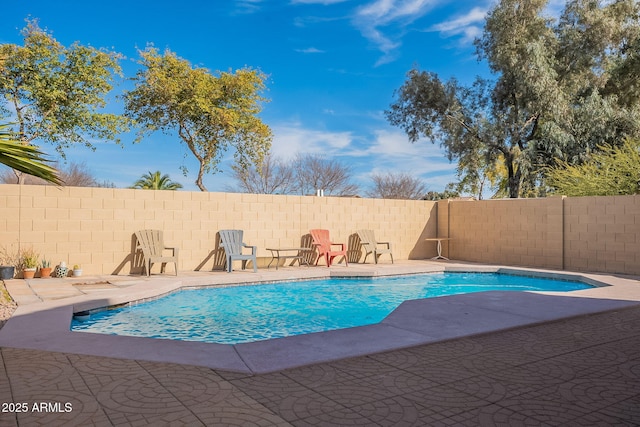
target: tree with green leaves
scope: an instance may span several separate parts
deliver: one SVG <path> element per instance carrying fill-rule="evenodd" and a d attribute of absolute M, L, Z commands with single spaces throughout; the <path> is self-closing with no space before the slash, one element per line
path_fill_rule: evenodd
<path fill-rule="evenodd" d="M 41 142 L 52 144 L 57 152 L 64 157 L 64 150 L 73 144 L 79 143 L 93 149 L 92 139 L 119 141 L 117 135 L 121 132 L 127 130 L 128 120 L 122 116 L 104 111 L 106 95 L 111 91 L 114 76 L 120 72 L 117 54 L 74 43 L 69 47 L 63 46 L 48 32 L 39 28 L 37 21 L 28 21 L 23 33 L 24 45 L 0 44 L 0 116 L 9 117 L 16 122 L 17 128 L 13 131 L 19 135 L 21 143 L 26 146 Z"/>
<path fill-rule="evenodd" d="M 473 165 L 491 166 L 501 161 L 506 171 L 506 186 L 510 197 L 541 194 L 544 189 L 544 171 L 558 159 L 578 164 L 602 144 L 616 144 L 626 136 L 640 136 L 640 76 L 638 72 L 640 41 L 640 4 L 633 0 L 569 0 L 560 18 L 555 20 L 543 15 L 548 0 L 501 0 L 488 14 L 483 35 L 476 43 L 479 58 L 487 61 L 496 79 L 492 80 L 478 78 L 471 87 L 461 86 L 455 78 L 443 82 L 436 74 L 415 69 L 410 71 L 404 84 L 396 93 L 396 99 L 387 112 L 389 122 L 404 129 L 413 143 L 424 137 L 439 142 L 446 148 L 450 160 L 456 158 L 472 174 L 477 172 Z"/>
<path fill-rule="evenodd" d="M 131 188 L 138 189 L 163 190 L 177 190 L 183 187 L 180 183 L 172 181 L 167 173 L 163 175 L 159 170 L 153 173 L 149 171 L 148 173 L 143 175 L 139 180 L 137 180 Z"/>
<path fill-rule="evenodd" d="M 234 148 L 235 161 L 242 167 L 260 163 L 270 147 L 272 135 L 270 128 L 257 117 L 266 99 L 259 94 L 265 89 L 265 75 L 259 71 L 247 68 L 231 72 L 219 72 L 217 77 L 204 68 L 195 68 L 186 60 L 180 58 L 168 50 L 162 55 L 152 47 L 140 52 L 143 69 L 139 71 L 134 79 L 136 88 L 125 93 L 126 114 L 142 126 L 138 138 L 159 130 L 165 132 L 175 131 L 200 163 L 195 184 L 203 191 L 207 191 L 203 181 L 204 174 L 218 171 L 217 166 L 223 153 L 230 147 Z"/>
<path fill-rule="evenodd" d="M 49 162 L 38 148 L 31 145 L 24 145 L 9 129 L 9 124 L 0 124 L 0 163 L 20 172 L 40 178 L 48 182 L 58 185 L 62 185 L 62 181 L 58 175 L 58 171 L 47 164 Z"/>
<path fill-rule="evenodd" d="M 622 146 L 601 146 L 597 152 L 592 153 L 584 163 L 576 165 L 563 161 L 559 161 L 557 166 L 549 170 L 547 176 L 548 184 L 553 188 L 555 193 L 568 196 L 595 196 L 640 194 L 640 139 L 627 138 Z"/>
<path fill-rule="evenodd" d="M 460 193 L 456 190 L 452 189 L 450 185 L 448 185 L 443 192 L 430 191 L 426 193 L 423 199 L 424 200 L 434 201 L 441 200 L 451 199 L 460 197 Z"/>

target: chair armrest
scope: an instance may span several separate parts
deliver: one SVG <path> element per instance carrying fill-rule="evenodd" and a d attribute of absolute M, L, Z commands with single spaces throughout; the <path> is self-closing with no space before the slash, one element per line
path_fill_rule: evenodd
<path fill-rule="evenodd" d="M 377 242 L 378 245 L 386 245 L 387 247 L 387 249 L 391 249 L 391 243 L 389 242 Z"/>
<path fill-rule="evenodd" d="M 343 243 L 329 243 L 333 246 L 341 246 L 341 250 L 344 250 L 345 246 L 345 244 Z"/>
<path fill-rule="evenodd" d="M 248 245 L 243 242 L 243 244 L 242 242 L 243 247 L 247 248 L 251 248 L 252 250 L 252 255 L 255 255 L 257 250 L 257 246 Z"/>
<path fill-rule="evenodd" d="M 171 250 L 173 254 L 173 256 L 177 257 L 179 252 L 179 248 L 177 247 L 164 247 L 165 250 Z"/>

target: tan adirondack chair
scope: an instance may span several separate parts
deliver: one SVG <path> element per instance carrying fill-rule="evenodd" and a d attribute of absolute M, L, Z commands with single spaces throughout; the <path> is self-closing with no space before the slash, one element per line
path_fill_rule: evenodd
<path fill-rule="evenodd" d="M 161 273 L 164 273 L 167 262 L 173 262 L 175 266 L 175 274 L 178 275 L 178 258 L 179 248 L 173 247 L 168 247 L 164 246 L 163 237 L 163 232 L 160 230 L 141 230 L 134 233 L 137 240 L 137 249 L 142 250 L 144 258 L 144 265 L 148 276 L 150 276 L 151 266 L 155 263 L 162 263 L 161 268 Z M 165 250 L 172 250 L 172 255 L 164 255 Z"/>
<path fill-rule="evenodd" d="M 256 255 L 257 247 L 255 246 L 246 245 L 243 241 L 243 230 L 220 230 L 221 246 L 225 249 L 227 273 L 232 271 L 232 262 L 235 260 L 242 260 L 242 269 L 246 269 L 246 262 L 251 259 L 254 271 L 257 272 L 257 266 Z M 251 248 L 251 254 L 243 254 L 243 248 Z"/>
<path fill-rule="evenodd" d="M 329 268 L 332 264 L 334 259 L 339 256 L 343 256 L 345 262 L 345 266 L 348 266 L 347 255 L 347 250 L 344 243 L 333 243 L 330 239 L 329 230 L 323 229 L 314 229 L 310 230 L 313 241 L 313 245 L 317 247 L 318 253 L 318 257 L 316 261 L 316 266 L 320 258 L 324 256 L 326 263 Z M 332 249 L 336 247 L 340 245 L 340 249 Z"/>
<path fill-rule="evenodd" d="M 362 246 L 365 251 L 365 257 L 362 263 L 365 263 L 368 255 L 373 254 L 375 263 L 378 264 L 378 258 L 383 254 L 389 254 L 391 258 L 392 264 L 394 263 L 392 251 L 392 247 L 390 242 L 378 242 L 375 237 L 374 230 L 362 229 L 364 230 L 358 230 L 357 233 L 360 239 Z M 386 245 L 386 247 L 379 247 L 382 245 Z"/>

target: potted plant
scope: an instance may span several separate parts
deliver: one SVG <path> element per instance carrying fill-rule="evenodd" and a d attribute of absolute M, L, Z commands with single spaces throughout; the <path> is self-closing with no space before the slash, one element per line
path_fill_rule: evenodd
<path fill-rule="evenodd" d="M 73 267 L 73 276 L 76 277 L 80 276 L 82 275 L 82 271 L 81 267 L 77 264 L 76 263 Z"/>
<path fill-rule="evenodd" d="M 14 277 L 15 273 L 15 267 L 12 265 L 3 265 L 6 263 L 0 263 L 0 275 L 0 280 L 6 280 L 11 279 Z"/>
<path fill-rule="evenodd" d="M 20 254 L 18 250 L 13 248 L 13 245 L 7 246 L 3 245 L 0 249 L 0 280 L 6 280 L 11 279 L 15 276 L 15 272 L 16 268 L 21 264 L 21 258 Z"/>
<path fill-rule="evenodd" d="M 44 258 L 41 262 L 40 273 L 40 277 L 43 278 L 50 278 L 52 270 L 50 266 L 50 261 L 45 259 Z"/>
<path fill-rule="evenodd" d="M 21 252 L 22 254 L 23 278 L 26 279 L 30 279 L 34 277 L 37 269 L 38 263 L 38 253 L 31 247 L 23 249 Z"/>

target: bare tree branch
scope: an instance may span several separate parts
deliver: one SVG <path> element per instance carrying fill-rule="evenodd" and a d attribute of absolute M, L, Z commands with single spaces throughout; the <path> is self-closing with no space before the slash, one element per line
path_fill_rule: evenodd
<path fill-rule="evenodd" d="M 422 199 L 426 193 L 426 186 L 419 178 L 413 177 L 405 173 L 389 173 L 385 174 L 372 174 L 373 186 L 367 193 L 367 196 L 376 198 L 399 199 Z"/>

